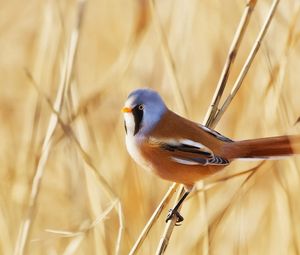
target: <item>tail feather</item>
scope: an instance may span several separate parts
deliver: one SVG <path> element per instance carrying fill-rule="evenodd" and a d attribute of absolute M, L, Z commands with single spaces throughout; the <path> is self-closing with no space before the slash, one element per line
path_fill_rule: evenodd
<path fill-rule="evenodd" d="M 227 159 L 242 158 L 265 158 L 281 156 L 286 156 L 296 154 L 300 154 L 300 136 L 283 136 L 264 138 L 255 139 L 239 141 L 226 144 L 224 149 Z"/>

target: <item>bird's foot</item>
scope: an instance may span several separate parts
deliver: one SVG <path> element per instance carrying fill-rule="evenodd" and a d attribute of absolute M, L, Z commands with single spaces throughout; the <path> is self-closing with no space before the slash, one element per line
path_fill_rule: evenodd
<path fill-rule="evenodd" d="M 166 224 L 170 219 L 171 221 L 174 216 L 176 217 L 176 221 L 175 225 L 178 226 L 182 225 L 178 223 L 181 223 L 184 219 L 181 215 L 177 210 L 178 209 L 170 209 L 166 219 Z"/>

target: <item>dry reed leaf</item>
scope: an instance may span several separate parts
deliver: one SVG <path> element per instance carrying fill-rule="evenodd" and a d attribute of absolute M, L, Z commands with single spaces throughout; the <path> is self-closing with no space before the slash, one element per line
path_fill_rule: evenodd
<path fill-rule="evenodd" d="M 162 43 L 149 1 L 92 1 L 87 2 L 79 36 L 79 42 L 70 82 L 62 96 L 64 101 L 62 112 L 52 109 L 62 72 L 70 74 L 70 68 L 65 68 L 63 62 L 71 33 L 74 29 L 78 1 L 60 1 L 2 2 L 0 10 L 0 121 L 0 135 L 2 143 L 0 147 L 0 254 L 11 254 L 15 251 L 19 228 L 23 221 L 33 176 L 38 163 L 51 115 L 56 116 L 58 122 L 44 169 L 43 180 L 36 204 L 37 208 L 30 234 L 27 254 L 128 254 L 143 228 L 149 232 L 136 254 L 154 254 L 165 227 L 164 217 L 157 217 L 151 229 L 145 225 L 169 187 L 169 183 L 151 176 L 139 169 L 129 158 L 125 148 L 122 118 L 120 110 L 128 92 L 137 87 L 150 87 L 160 92 L 170 107 L 179 113 L 181 107 L 176 81 L 184 98 L 189 117 L 194 120 L 203 119 L 211 100 L 238 22 L 248 1 L 170 1 L 156 1 L 155 6 L 166 40 Z M 198 254 L 205 251 L 211 254 L 300 254 L 300 241 L 299 220 L 300 206 L 299 159 L 295 157 L 266 163 L 241 187 L 250 172 L 239 175 L 237 170 L 254 168 L 254 163 L 234 162 L 218 183 L 204 183 L 205 197 L 193 196 L 182 207 L 185 222 L 181 227 L 172 232 L 165 254 Z M 243 139 L 299 132 L 299 102 L 297 93 L 300 81 L 299 72 L 300 59 L 299 0 L 280 1 L 261 49 L 247 74 L 244 83 L 218 126 L 218 131 L 234 139 Z M 235 81 L 262 25 L 267 16 L 271 0 L 257 1 L 237 57 L 230 70 L 229 85 Z M 85 219 L 96 219 L 111 203 L 99 178 L 99 172 L 119 201 L 107 217 L 84 234 L 80 234 L 80 227 L 90 223 Z M 60 238 L 59 232 L 55 234 L 45 233 L 44 229 L 59 229 L 74 230 L 64 234 L 79 234 L 68 238 Z M 165 203 L 158 212 L 166 216 Z M 39 88 L 38 94 L 32 83 L 33 79 Z M 223 94 L 231 92 L 226 88 Z"/>

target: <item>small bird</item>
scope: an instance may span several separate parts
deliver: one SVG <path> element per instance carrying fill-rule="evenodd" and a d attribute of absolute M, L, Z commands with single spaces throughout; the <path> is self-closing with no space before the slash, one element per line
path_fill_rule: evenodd
<path fill-rule="evenodd" d="M 150 89 L 137 89 L 129 94 L 122 111 L 124 114 L 124 121 L 126 136 L 126 146 L 128 151 L 131 156 L 138 164 L 164 179 L 174 182 L 184 184 L 186 189 L 185 193 L 173 209 L 171 209 L 167 217 L 166 222 L 176 215 L 177 219 L 177 224 L 183 220 L 183 217 L 179 214 L 178 209 L 191 190 L 196 182 L 216 173 L 228 165 L 232 160 L 240 158 L 250 158 L 267 159 L 282 156 L 292 155 L 300 152 L 300 136 L 283 136 L 263 138 L 239 141 L 234 141 L 207 127 L 184 118 L 169 110 L 158 93 Z"/>

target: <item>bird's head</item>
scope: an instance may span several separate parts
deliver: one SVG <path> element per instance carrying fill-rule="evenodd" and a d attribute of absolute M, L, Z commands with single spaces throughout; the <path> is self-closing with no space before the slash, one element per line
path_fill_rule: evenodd
<path fill-rule="evenodd" d="M 122 110 L 124 114 L 124 121 L 126 133 L 134 136 L 138 134 L 145 135 L 155 127 L 160 120 L 163 115 L 167 110 L 167 108 L 162 99 L 157 92 L 150 89 L 137 89 L 130 93 L 128 97 Z"/>

